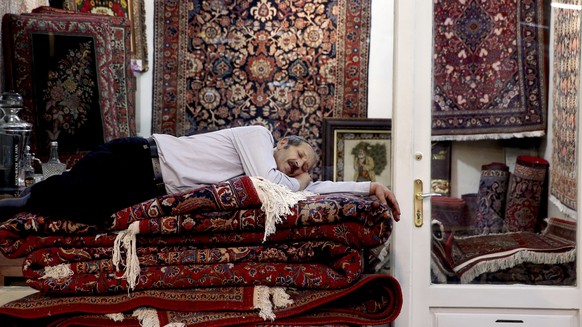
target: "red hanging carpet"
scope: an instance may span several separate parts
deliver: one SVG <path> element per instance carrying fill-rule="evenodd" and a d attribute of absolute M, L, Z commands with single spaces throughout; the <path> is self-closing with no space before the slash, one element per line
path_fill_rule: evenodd
<path fill-rule="evenodd" d="M 319 153 L 322 142 L 322 122 L 325 117 L 367 118 L 367 95 L 371 0 L 353 1 L 346 0 L 310 2 L 298 1 L 194 1 L 179 0 L 175 1 L 155 1 L 154 34 L 153 97 L 152 132 L 181 136 L 203 131 L 248 125 L 260 124 L 269 128 L 277 140 L 288 134 L 300 135 L 313 142 L 314 147 Z"/>
<path fill-rule="evenodd" d="M 438 140 L 465 140 L 506 138 L 544 135 L 547 123 L 546 84 L 546 68 L 544 62 L 544 1 L 516 1 L 440 0 L 434 3 L 434 92 L 432 114 L 432 136 Z"/>

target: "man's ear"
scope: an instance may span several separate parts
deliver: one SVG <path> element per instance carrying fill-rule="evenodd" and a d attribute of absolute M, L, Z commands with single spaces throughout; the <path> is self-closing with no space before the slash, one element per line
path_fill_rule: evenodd
<path fill-rule="evenodd" d="M 288 141 L 287 137 L 282 139 L 277 143 L 277 149 L 281 149 L 282 148 L 286 145 L 287 145 Z"/>

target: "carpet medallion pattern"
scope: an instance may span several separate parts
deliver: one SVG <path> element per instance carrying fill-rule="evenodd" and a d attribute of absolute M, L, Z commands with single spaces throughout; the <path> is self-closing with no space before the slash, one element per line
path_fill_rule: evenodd
<path fill-rule="evenodd" d="M 467 1 L 441 0 L 434 3 L 434 85 L 432 129 L 434 139 L 457 140 L 506 138 L 517 136 L 541 136 L 546 130 L 546 115 L 544 57 L 543 14 L 542 1 L 495 1 L 471 0 Z"/>

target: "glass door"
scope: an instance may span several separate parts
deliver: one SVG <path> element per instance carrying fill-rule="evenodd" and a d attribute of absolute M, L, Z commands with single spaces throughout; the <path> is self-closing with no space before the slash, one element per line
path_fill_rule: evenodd
<path fill-rule="evenodd" d="M 394 113 L 393 124 L 395 189 L 404 215 L 395 232 L 395 273 L 405 289 L 405 306 L 395 326 L 450 326 L 451 321 L 475 323 L 493 321 L 486 327 L 506 322 L 531 326 L 545 319 L 553 326 L 579 326 L 580 320 L 578 310 L 582 298 L 577 277 L 580 265 L 576 249 L 578 231 L 576 216 L 579 153 L 576 120 L 579 105 L 580 37 L 580 4 L 566 1 L 552 4 L 546 1 L 471 1 L 418 0 L 396 2 L 395 13 Z"/>

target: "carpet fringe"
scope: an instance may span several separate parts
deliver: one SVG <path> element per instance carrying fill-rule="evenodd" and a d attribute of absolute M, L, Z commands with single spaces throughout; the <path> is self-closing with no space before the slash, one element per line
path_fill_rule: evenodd
<path fill-rule="evenodd" d="M 290 297 L 290 295 L 286 293 L 284 288 L 280 287 L 273 287 L 275 288 L 270 288 L 270 293 L 273 299 L 273 304 L 275 308 L 284 308 L 294 303 L 294 302 Z"/>
<path fill-rule="evenodd" d="M 566 215 L 570 218 L 575 219 L 577 219 L 577 211 L 568 207 L 561 202 L 558 198 L 553 195 L 550 195 L 549 200 L 556 206 L 558 210 Z"/>
<path fill-rule="evenodd" d="M 123 313 L 111 313 L 109 314 L 105 314 L 105 316 L 114 321 L 119 322 L 123 321 L 125 317 L 124 317 Z"/>
<path fill-rule="evenodd" d="M 391 242 L 391 237 L 389 237 L 384 244 L 381 245 L 382 248 L 377 256 L 378 263 L 374 266 L 373 270 L 377 273 L 381 271 L 384 267 L 390 260 Z"/>
<path fill-rule="evenodd" d="M 55 279 L 60 279 L 69 277 L 73 275 L 74 273 L 71 268 L 70 264 L 66 264 L 65 263 L 54 266 L 48 266 L 44 267 L 44 275 L 38 278 L 42 279 L 46 279 L 50 278 Z"/>
<path fill-rule="evenodd" d="M 493 260 L 481 261 L 461 275 L 461 283 L 468 283 L 478 276 L 484 273 L 497 271 L 507 269 L 526 262 L 537 264 L 561 264 L 571 262 L 576 259 L 576 250 L 574 249 L 563 253 L 547 253 L 525 250 L 521 250 L 507 257 Z"/>
<path fill-rule="evenodd" d="M 447 276 L 451 276 L 452 274 L 447 272 L 442 266 L 437 258 L 434 257 L 434 255 L 431 255 L 431 270 L 435 276 L 438 282 L 438 283 L 445 284 L 449 281 L 448 280 Z"/>
<path fill-rule="evenodd" d="M 462 135 L 433 135 L 431 138 L 432 141 L 462 141 L 485 140 L 495 140 L 517 138 L 536 137 L 540 137 L 545 135 L 545 131 L 537 131 L 533 132 L 513 133 L 491 134 L 484 134 Z"/>
<path fill-rule="evenodd" d="M 121 256 L 121 246 L 125 251 L 126 257 L 125 270 L 124 275 L 120 278 L 125 278 L 129 286 L 128 291 L 134 289 L 139 280 L 140 266 L 139 259 L 137 255 L 136 241 L 136 235 L 139 234 L 139 221 L 132 222 L 127 230 L 118 233 L 114 242 L 113 255 L 113 262 L 118 272 L 120 269 L 119 265 L 122 259 Z"/>
<path fill-rule="evenodd" d="M 271 287 L 260 285 L 254 287 L 253 304 L 253 308 L 258 309 L 259 311 L 259 315 L 262 319 L 266 321 L 267 319 L 274 321 L 276 317 L 275 313 L 273 312 L 273 308 L 284 308 L 293 303 L 293 301 L 287 293 L 286 293 L 284 288 L 278 287 Z"/>
<path fill-rule="evenodd" d="M 266 216 L 265 221 L 265 230 L 263 240 L 263 242 L 267 240 L 268 236 L 276 232 L 276 223 L 281 223 L 283 216 L 288 215 L 292 213 L 291 208 L 299 202 L 314 194 L 306 191 L 296 192 L 292 192 L 290 189 L 283 185 L 277 184 L 260 177 L 250 177 L 257 192 L 262 204 L 261 208 L 264 212 Z"/>
<path fill-rule="evenodd" d="M 160 327 L 160 322 L 157 315 L 157 311 L 156 310 L 152 308 L 141 307 L 136 309 L 135 309 L 133 313 L 132 314 L 133 317 L 135 317 L 139 320 L 140 326 L 145 327 Z"/>

